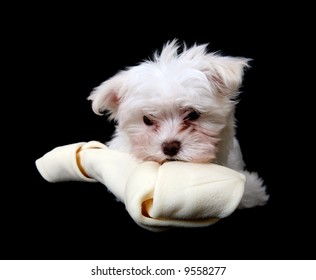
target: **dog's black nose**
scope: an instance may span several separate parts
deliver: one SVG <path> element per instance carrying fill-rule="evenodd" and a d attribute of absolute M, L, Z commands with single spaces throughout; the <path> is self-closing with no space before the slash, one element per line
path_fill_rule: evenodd
<path fill-rule="evenodd" d="M 177 154 L 180 149 L 181 144 L 180 143 L 179 141 L 172 141 L 168 142 L 164 142 L 162 145 L 162 149 L 164 154 L 169 156 L 173 156 Z"/>

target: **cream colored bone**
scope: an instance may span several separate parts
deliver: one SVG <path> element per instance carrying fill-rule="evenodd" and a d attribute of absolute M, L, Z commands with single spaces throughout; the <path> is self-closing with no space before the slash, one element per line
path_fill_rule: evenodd
<path fill-rule="evenodd" d="M 49 182 L 76 181 L 99 182 L 105 185 L 120 201 L 124 203 L 129 214 L 137 224 L 149 230 L 160 231 L 173 227 L 202 227 L 212 225 L 220 219 L 229 216 L 237 207 L 243 195 L 245 182 L 245 176 L 229 168 L 214 164 L 203 164 L 183 162 L 167 162 L 161 165 L 151 161 L 138 163 L 131 155 L 110 149 L 102 143 L 95 141 L 60 146 L 50 151 L 36 161 L 36 166 L 43 178 Z"/>

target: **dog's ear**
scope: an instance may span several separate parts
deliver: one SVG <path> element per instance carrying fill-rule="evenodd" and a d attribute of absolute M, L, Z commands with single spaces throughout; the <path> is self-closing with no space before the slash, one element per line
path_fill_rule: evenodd
<path fill-rule="evenodd" d="M 208 79 L 210 80 L 211 84 L 215 86 L 218 93 L 228 97 L 229 98 L 234 98 L 238 95 L 238 91 L 241 85 L 245 69 L 249 67 L 249 63 L 250 59 L 240 57 L 220 56 L 213 53 L 209 58 L 211 67 L 211 71 L 208 74 Z"/>
<path fill-rule="evenodd" d="M 122 89 L 124 82 L 124 72 L 122 71 L 111 78 L 103 82 L 102 84 L 95 88 L 93 90 L 87 99 L 92 101 L 92 108 L 95 113 L 99 115 L 108 114 L 109 119 L 115 119 L 122 96 Z"/>

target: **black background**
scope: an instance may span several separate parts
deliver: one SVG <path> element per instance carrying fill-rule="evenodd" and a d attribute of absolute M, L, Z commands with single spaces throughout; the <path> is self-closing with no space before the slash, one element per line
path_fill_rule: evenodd
<path fill-rule="evenodd" d="M 4 162 L 3 179 L 1 186 L 1 259 L 311 259 L 315 258 L 315 230 L 311 227 L 314 222 L 312 203 L 314 183 L 309 181 L 308 163 L 299 157 L 308 149 L 307 145 L 298 144 L 303 137 L 304 125 L 299 119 L 301 107 L 300 98 L 295 97 L 302 83 L 294 55 L 297 51 L 293 43 L 304 44 L 302 35 L 291 15 L 284 19 L 284 13 L 273 8 L 248 7 L 251 12 L 234 11 L 230 14 L 222 8 L 200 6 L 186 12 L 159 6 L 146 12 L 124 8 L 128 15 L 122 14 L 119 9 L 98 7 L 90 12 L 85 6 L 66 8 L 40 7 L 38 12 L 23 11 L 23 6 L 7 23 L 4 56 L 8 85 L 3 94 L 2 104 L 3 136 L 2 158 Z M 161 233 L 146 231 L 135 224 L 126 211 L 123 204 L 116 202 L 112 194 L 101 184 L 71 182 L 54 184 L 48 183 L 40 176 L 35 167 L 35 160 L 57 146 L 91 140 L 108 141 L 114 129 L 113 123 L 107 123 L 105 117 L 96 116 L 92 111 L 90 104 L 86 99 L 93 88 L 125 67 L 133 65 L 151 56 L 154 51 L 173 38 L 183 40 L 189 45 L 196 43 L 208 43 L 211 51 L 221 50 L 222 54 L 252 58 L 251 68 L 246 71 L 236 115 L 238 122 L 237 133 L 248 169 L 259 173 L 264 180 L 271 198 L 266 206 L 236 211 L 230 216 L 207 228 L 175 229 Z"/>

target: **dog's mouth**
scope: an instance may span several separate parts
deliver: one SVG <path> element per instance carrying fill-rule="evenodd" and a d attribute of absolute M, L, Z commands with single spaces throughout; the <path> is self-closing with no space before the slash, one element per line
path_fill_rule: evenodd
<path fill-rule="evenodd" d="M 188 161 L 177 158 L 172 157 L 166 158 L 160 158 L 148 157 L 141 160 L 146 161 L 153 161 L 159 163 L 161 165 L 167 162 L 176 162 L 174 161 L 181 162 L 186 162 Z"/>
<path fill-rule="evenodd" d="M 171 158 L 167 158 L 163 160 L 159 163 L 162 164 L 166 162 L 181 161 L 179 159 Z"/>
<path fill-rule="evenodd" d="M 162 165 L 163 164 L 167 162 L 184 162 L 201 163 L 215 163 L 216 161 L 211 159 L 203 160 L 197 160 L 191 159 L 193 160 L 187 160 L 175 158 L 166 158 L 164 159 L 159 161 L 157 160 L 155 161 Z"/>
<path fill-rule="evenodd" d="M 164 160 L 168 162 L 169 161 L 179 161 L 176 159 L 171 158 L 169 159 Z"/>

